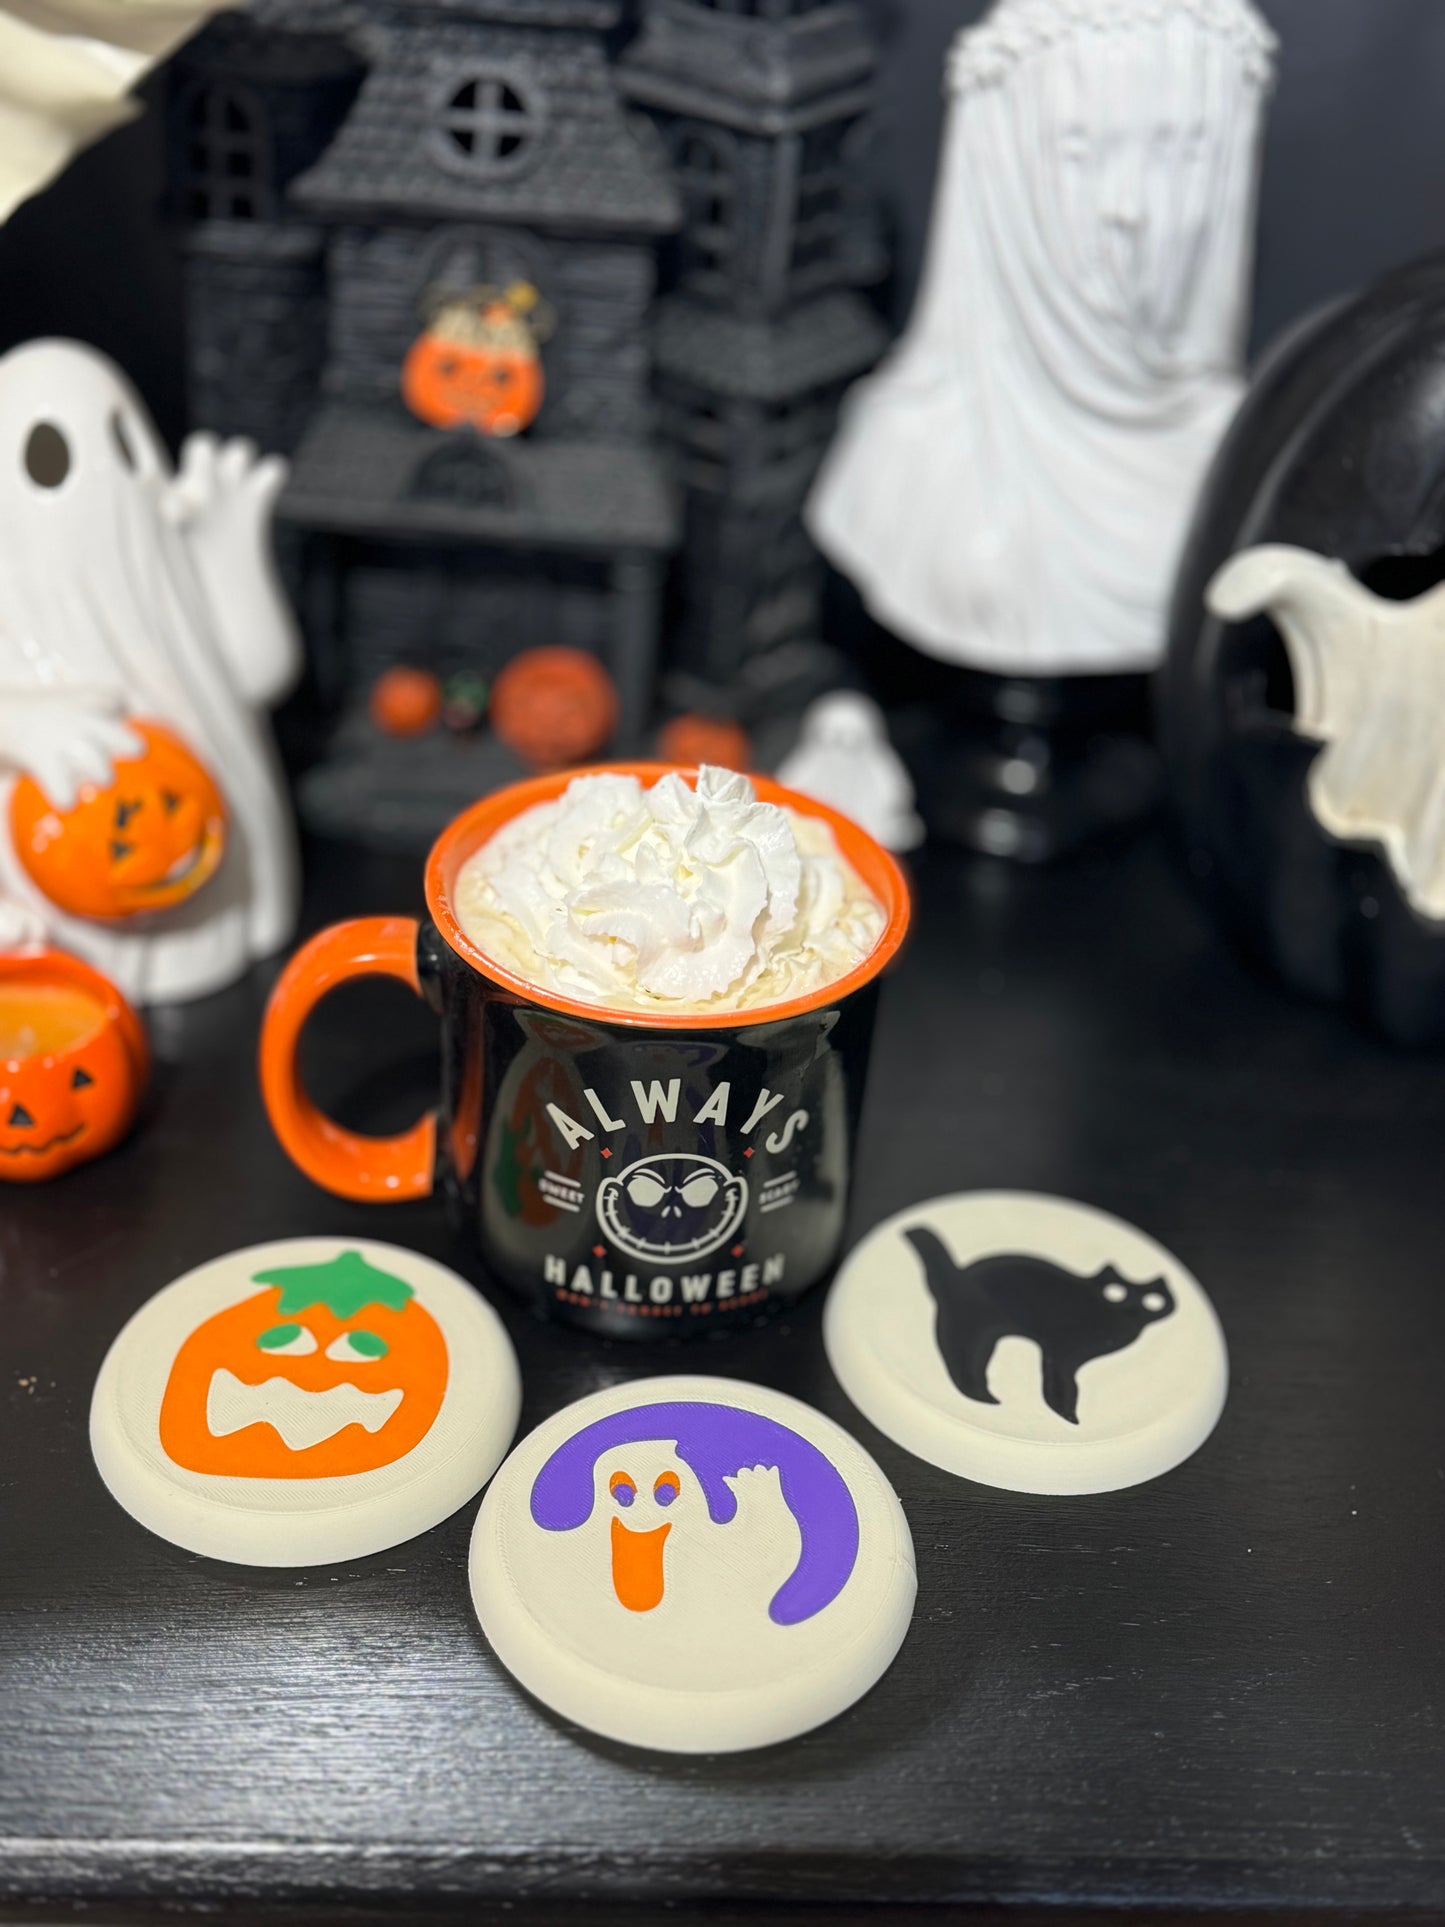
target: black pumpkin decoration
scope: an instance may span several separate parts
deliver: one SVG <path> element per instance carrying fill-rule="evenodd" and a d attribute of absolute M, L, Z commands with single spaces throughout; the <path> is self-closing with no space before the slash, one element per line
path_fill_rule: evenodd
<path fill-rule="evenodd" d="M 1305 779 L 1321 747 L 1295 732 L 1291 665 L 1279 632 L 1265 616 L 1231 625 L 1206 609 L 1205 590 L 1222 563 L 1239 549 L 1280 542 L 1338 559 L 1379 596 L 1414 598 L 1445 577 L 1445 253 L 1393 274 L 1362 295 L 1321 310 L 1291 331 L 1265 359 L 1205 483 L 1181 564 L 1157 696 L 1171 785 L 1191 864 L 1242 941 L 1297 991 L 1337 1003 L 1399 1042 L 1445 1040 L 1445 922 L 1421 916 L 1408 903 L 1378 845 L 1342 843 L 1321 830 L 1308 804 Z"/>

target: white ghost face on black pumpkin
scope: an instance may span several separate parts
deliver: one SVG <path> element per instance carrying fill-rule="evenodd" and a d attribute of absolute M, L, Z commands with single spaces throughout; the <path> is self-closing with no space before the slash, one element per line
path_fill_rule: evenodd
<path fill-rule="evenodd" d="M 661 1264 L 684 1264 L 702 1258 L 725 1244 L 740 1227 L 747 1207 L 748 1183 L 716 1160 L 697 1154 L 656 1154 L 637 1161 L 603 1183 L 598 1192 L 597 1213 L 604 1232 L 621 1251 L 636 1259 Z"/>

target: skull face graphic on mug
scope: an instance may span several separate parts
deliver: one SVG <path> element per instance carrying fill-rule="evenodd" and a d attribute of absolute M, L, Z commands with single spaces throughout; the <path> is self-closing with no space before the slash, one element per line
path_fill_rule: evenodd
<path fill-rule="evenodd" d="M 880 975 L 905 938 L 908 888 L 894 859 L 848 819 L 762 779 L 634 765 L 544 776 L 483 799 L 445 830 L 426 864 L 427 920 L 370 919 L 325 931 L 295 956 L 276 988 L 262 1032 L 264 1098 L 284 1147 L 307 1174 L 345 1197 L 384 1201 L 442 1191 L 453 1218 L 473 1236 L 483 1267 L 543 1312 L 610 1336 L 684 1335 L 708 1330 L 796 1297 L 827 1274 L 839 1251 Z M 308 1013 L 334 983 L 363 973 L 400 976 L 442 1017 L 442 1106 L 399 1137 L 379 1140 L 343 1130 L 316 1111 L 298 1081 L 295 1047 Z"/>

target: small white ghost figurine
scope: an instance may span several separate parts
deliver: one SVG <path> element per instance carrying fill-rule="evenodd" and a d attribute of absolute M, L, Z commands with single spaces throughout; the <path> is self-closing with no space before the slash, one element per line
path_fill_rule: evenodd
<path fill-rule="evenodd" d="M 777 781 L 834 808 L 860 825 L 888 850 L 905 851 L 916 847 L 925 833 L 914 809 L 914 790 L 905 766 L 889 740 L 883 712 L 869 697 L 850 691 L 834 691 L 814 701 L 803 716 L 799 741 L 777 771 Z"/>
<path fill-rule="evenodd" d="M 87 346 L 52 340 L 29 343 L 0 358 L 0 894 L 40 915 L 53 941 L 87 958 L 139 1003 L 192 998 L 221 987 L 289 940 L 299 891 L 294 830 L 266 713 L 293 686 L 301 647 L 270 556 L 269 520 L 287 468 L 245 442 L 191 436 L 176 474 L 140 398 L 114 364 Z M 142 748 L 125 717 L 151 718 L 170 726 L 210 770 L 228 803 L 227 843 L 220 869 L 192 899 L 172 910 L 122 923 L 100 923 L 64 915 L 38 891 L 19 863 L 11 843 L 9 796 L 18 775 L 30 774 L 60 810 L 72 805 L 82 783 L 109 784 L 115 760 Z"/>
<path fill-rule="evenodd" d="M 1249 0 L 999 0 L 983 21 L 958 35 L 949 60 L 949 108 L 924 271 L 909 329 L 885 364 L 853 390 L 806 510 L 811 535 L 895 636 L 934 656 L 1006 676 L 1145 671 L 1161 659 L 1171 583 L 1197 487 L 1243 390 L 1242 351 L 1251 269 L 1259 135 L 1275 40 Z"/>
<path fill-rule="evenodd" d="M 1378 841 L 1407 900 L 1423 917 L 1445 920 L 1445 584 L 1407 602 L 1380 599 L 1353 577 L 1342 562 L 1282 544 L 1240 551 L 1222 566 L 1205 591 L 1211 612 L 1234 623 L 1267 611 L 1278 624 L 1291 662 L 1297 733 L 1325 745 L 1308 770 L 1308 796 L 1313 815 L 1328 835 L 1347 843 Z"/>

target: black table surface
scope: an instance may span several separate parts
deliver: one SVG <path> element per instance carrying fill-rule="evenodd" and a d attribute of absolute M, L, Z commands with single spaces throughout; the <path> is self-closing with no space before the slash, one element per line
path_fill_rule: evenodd
<path fill-rule="evenodd" d="M 807 1399 L 855 1430 L 896 1485 L 914 1532 L 919 1582 L 916 1618 L 896 1665 L 862 1703 L 808 1737 L 749 1756 L 668 1759 L 595 1740 L 532 1703 L 492 1658 L 470 1610 L 464 1563 L 474 1504 L 420 1540 L 342 1567 L 270 1572 L 227 1566 L 173 1549 L 132 1522 L 104 1492 L 86 1446 L 89 1390 L 121 1322 L 169 1278 L 230 1247 L 283 1235 L 356 1232 L 454 1257 L 434 1206 L 359 1207 L 322 1195 L 288 1165 L 268 1130 L 253 1075 L 255 1033 L 275 965 L 213 1000 L 152 1014 L 157 1070 L 146 1119 L 122 1150 L 66 1178 L 0 1196 L 0 1911 L 118 1918 L 204 1904 L 240 1915 L 452 1906 L 474 1918 L 648 1921 L 726 1898 L 753 1918 L 905 1918 L 914 1906 L 1427 1910 L 1445 1901 L 1445 1077 L 1440 1060 L 1392 1053 L 1327 1012 L 1292 1004 L 1233 957 L 1155 837 L 1050 873 L 1020 873 L 937 853 L 919 862 L 917 936 L 885 994 L 857 1168 L 854 1235 L 907 1203 L 964 1187 L 1018 1187 L 1076 1196 L 1135 1221 L 1174 1250 L 1213 1294 L 1232 1349 L 1232 1393 L 1218 1431 L 1193 1460 L 1155 1483 L 1111 1496 L 1055 1500 L 993 1492 L 926 1467 L 871 1430 L 833 1383 L 820 1345 L 821 1292 L 776 1326 L 680 1347 L 603 1346 L 503 1305 L 525 1374 L 524 1430 L 581 1393 L 652 1370 L 694 1369 L 761 1380 Z M 304 1057 L 312 1086 L 352 1121 L 393 1128 L 416 1112 L 434 1074 L 432 1018 L 398 985 L 343 989 L 313 1020 Z M 419 865 L 313 848 L 307 919 L 419 907 Z"/>

